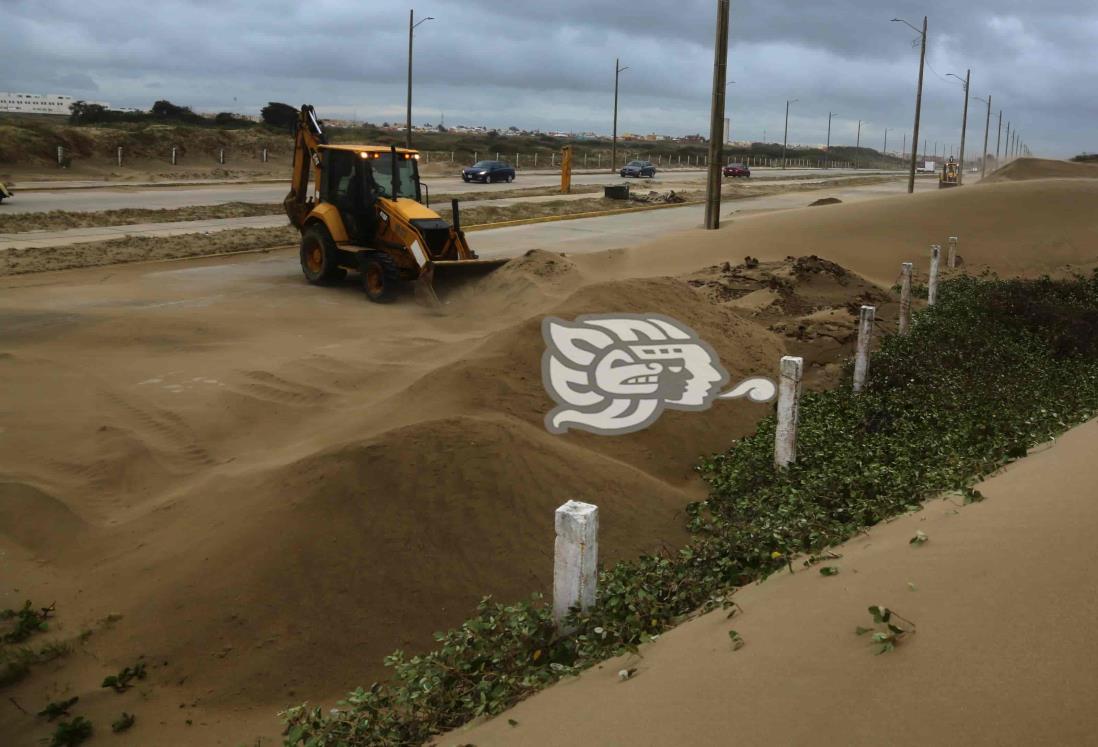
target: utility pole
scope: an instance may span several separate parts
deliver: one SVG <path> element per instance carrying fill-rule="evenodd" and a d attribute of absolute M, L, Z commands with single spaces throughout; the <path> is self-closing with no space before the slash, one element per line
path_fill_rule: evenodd
<path fill-rule="evenodd" d="M 794 99 L 792 100 L 787 100 L 786 104 L 785 123 L 785 132 L 783 141 L 782 158 L 782 170 L 786 169 L 786 154 L 788 138 L 788 124 L 790 104 L 798 101 L 798 99 Z"/>
<path fill-rule="evenodd" d="M 860 145 L 860 136 L 862 121 L 858 121 L 856 146 L 854 162 L 854 168 L 856 171 L 859 167 Z"/>
<path fill-rule="evenodd" d="M 988 150 L 989 134 L 990 118 L 992 101 L 992 97 L 989 93 L 987 100 L 987 111 L 985 125 L 985 135 L 982 155 L 981 178 L 986 177 L 986 171 Z"/>
<path fill-rule="evenodd" d="M 621 72 L 629 68 L 620 66 L 620 59 L 615 58 L 615 80 L 614 91 L 613 124 L 612 149 L 610 167 L 610 173 L 615 173 L 617 130 L 618 108 L 619 77 Z"/>
<path fill-rule="evenodd" d="M 1004 161 L 1009 161 L 1010 159 L 1011 128 L 1011 123 L 1008 119 L 1006 131 L 1006 139 L 1004 147 Z"/>
<path fill-rule="evenodd" d="M 906 139 L 907 135 L 905 131 L 903 138 L 903 142 L 901 152 L 901 159 L 906 156 Z"/>
<path fill-rule="evenodd" d="M 711 127 L 709 147 L 707 193 L 705 224 L 706 229 L 714 230 L 719 228 L 719 219 L 725 121 L 726 62 L 727 56 L 730 0 L 717 0 L 717 17 L 714 58 L 713 87 L 711 109 Z"/>
<path fill-rule="evenodd" d="M 406 138 L 405 147 L 412 148 L 412 86 L 413 56 L 413 37 L 415 27 L 429 20 L 434 20 L 432 16 L 421 19 L 418 23 L 414 22 L 414 9 L 411 9 L 409 17 L 408 46 L 407 102 L 406 129 Z"/>
<path fill-rule="evenodd" d="M 888 132 L 888 128 L 885 128 L 884 135 L 884 143 L 882 153 L 882 155 L 887 156 L 887 148 Z"/>
<path fill-rule="evenodd" d="M 825 168 L 829 168 L 830 144 L 831 129 L 831 125 L 833 113 L 829 112 L 828 122 L 827 137 L 827 144 L 825 150 L 826 154 L 825 161 Z"/>
<path fill-rule="evenodd" d="M 913 144 L 918 142 L 922 95 L 927 37 L 927 19 L 925 15 L 921 32 L 909 23 L 899 18 L 892 19 L 893 22 L 901 22 L 907 25 L 920 34 L 921 40 L 921 47 L 915 112 L 913 134 Z M 914 193 L 916 166 L 916 154 L 917 148 L 914 146 L 910 166 L 908 193 Z M 924 157 L 925 155 L 925 143 L 924 145 Z"/>

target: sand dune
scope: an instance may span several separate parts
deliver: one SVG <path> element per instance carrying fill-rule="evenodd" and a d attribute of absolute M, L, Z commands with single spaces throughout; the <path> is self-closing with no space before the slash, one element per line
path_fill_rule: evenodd
<path fill-rule="evenodd" d="M 1062 178 L 1098 178 L 1098 165 L 1087 163 L 1081 163 L 1031 158 L 1020 158 L 998 169 L 984 179 L 984 183 L 992 183 L 1006 181 L 1023 181 L 1039 179 Z"/>
<path fill-rule="evenodd" d="M 100 723 L 122 704 L 145 710 L 157 744 L 235 743 L 278 732 L 273 712 L 302 700 L 326 702 L 382 674 L 380 658 L 394 649 L 429 646 L 432 632 L 463 620 L 483 593 L 513 600 L 549 588 L 553 507 L 572 497 L 601 506 L 606 561 L 683 542 L 681 508 L 702 494 L 692 469 L 697 457 L 752 431 L 765 406 L 721 402 L 705 415 L 669 412 L 646 431 L 611 439 L 580 433 L 551 437 L 541 425 L 550 403 L 540 383 L 541 317 L 656 310 L 689 324 L 713 345 L 733 377 L 772 373 L 780 354 L 804 354 L 813 386 L 829 386 L 853 342 L 854 313 L 860 303 L 876 303 L 885 330 L 896 314 L 888 289 L 905 259 L 925 272 L 927 247 L 956 233 L 968 268 L 1034 274 L 1098 263 L 1098 225 L 1090 207 L 1098 196 L 1098 182 L 1072 179 L 993 184 L 858 204 L 840 204 L 734 219 L 718 233 L 696 231 L 628 250 L 567 257 L 536 251 L 456 296 L 445 316 L 432 316 L 412 303 L 365 307 L 356 288 L 315 289 L 301 283 L 293 255 L 80 271 L 9 281 L 0 303 L 0 549 L 6 552 L 0 602 L 57 601 L 62 638 L 115 613 L 122 620 L 95 633 L 78 656 L 34 673 L 15 693 L 32 705 L 63 691 L 82 694 Z M 140 703 L 98 698 L 97 681 L 141 653 L 156 663 Z M 44 734 L 42 725 L 3 705 L 0 728 L 28 742 Z"/>
<path fill-rule="evenodd" d="M 923 745 L 928 744 L 1091 744 L 1098 720 L 1093 704 L 1098 675 L 1090 664 L 1098 654 L 1098 641 L 1079 623 L 1098 612 L 1093 590 L 1098 574 L 1087 548 L 1098 514 L 1098 494 L 1092 468 L 1098 421 L 1092 421 L 1064 435 L 1050 450 L 1032 455 L 978 486 L 988 501 L 963 507 L 949 500 L 931 502 L 923 511 L 903 516 L 841 546 L 838 576 L 825 578 L 813 568 L 778 574 L 735 595 L 743 613 L 731 620 L 720 610 L 675 628 L 635 656 L 613 660 L 540 693 L 493 720 L 437 738 L 438 746 L 569 745 L 713 745 L 730 743 L 765 744 Z M 886 605 L 913 622 L 917 630 L 890 653 L 878 656 L 854 628 L 870 624 L 867 606 Z M 917 530 L 930 537 L 925 546 L 914 548 L 908 542 Z M 734 628 L 746 643 L 733 652 L 727 633 Z M 619 682 L 618 670 L 637 667 L 632 680 Z"/>

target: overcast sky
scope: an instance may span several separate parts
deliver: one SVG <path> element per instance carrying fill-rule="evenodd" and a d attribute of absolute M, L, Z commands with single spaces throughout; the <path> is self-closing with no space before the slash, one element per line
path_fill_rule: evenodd
<path fill-rule="evenodd" d="M 994 151 L 999 108 L 1011 120 L 1038 155 L 1065 156 L 1098 149 L 1098 3 L 1093 0 L 732 0 L 728 111 L 735 139 L 781 141 L 786 98 L 792 99 L 789 142 L 824 143 L 829 109 L 834 112 L 832 143 L 855 143 L 858 119 L 862 119 L 862 143 L 880 149 L 887 127 L 890 151 L 911 135 L 918 60 L 917 33 L 890 18 L 898 16 L 918 26 L 930 16 L 922 134 L 940 148 L 959 144 L 963 88 L 949 73 L 973 72 L 972 95 L 993 98 L 990 151 Z M 0 90 L 60 93 L 145 109 L 160 97 L 200 110 L 256 112 L 265 102 L 314 103 L 322 117 L 404 120 L 409 4 L 374 0 L 153 0 L 143 3 L 118 0 L 0 0 Z M 614 57 L 622 58 L 620 132 L 683 134 L 707 132 L 716 0 L 416 0 L 416 17 L 435 16 L 416 30 L 414 121 L 478 124 L 607 133 L 611 129 Z M 987 110 L 983 102 L 970 101 L 969 153 L 978 152 Z"/>

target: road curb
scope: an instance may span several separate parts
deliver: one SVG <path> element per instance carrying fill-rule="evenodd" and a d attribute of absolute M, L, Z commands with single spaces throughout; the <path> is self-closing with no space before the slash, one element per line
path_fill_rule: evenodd
<path fill-rule="evenodd" d="M 483 224 L 478 224 L 462 228 L 465 231 L 480 231 L 508 227 L 580 219 L 592 218 L 637 212 L 640 212 L 704 204 L 703 200 L 695 200 L 679 203 L 649 205 L 610 210 L 546 216 Z"/>

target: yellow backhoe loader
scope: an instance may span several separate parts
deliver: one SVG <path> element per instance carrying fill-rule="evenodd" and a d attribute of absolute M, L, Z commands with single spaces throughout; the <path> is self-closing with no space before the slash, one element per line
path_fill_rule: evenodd
<path fill-rule="evenodd" d="M 414 283 L 416 295 L 432 306 L 439 304 L 434 281 L 446 276 L 475 277 L 496 269 L 508 260 L 480 260 L 469 247 L 461 229 L 458 201 L 452 201 L 452 226 L 429 208 L 429 191 L 419 178 L 417 151 L 389 146 L 329 144 L 311 105 L 301 107 L 296 128 L 291 189 L 282 204 L 291 222 L 301 233 L 300 261 L 305 278 L 312 284 L 329 284 L 344 279 L 348 270 L 359 271 L 367 298 L 378 303 L 392 301 L 405 283 Z M 308 194 L 310 171 L 313 177 L 312 194 Z M 426 205 L 421 196 L 428 194 Z"/>
<path fill-rule="evenodd" d="M 960 174 L 958 165 L 951 157 L 950 160 L 944 164 L 940 176 L 939 189 L 955 187 L 960 185 Z"/>

